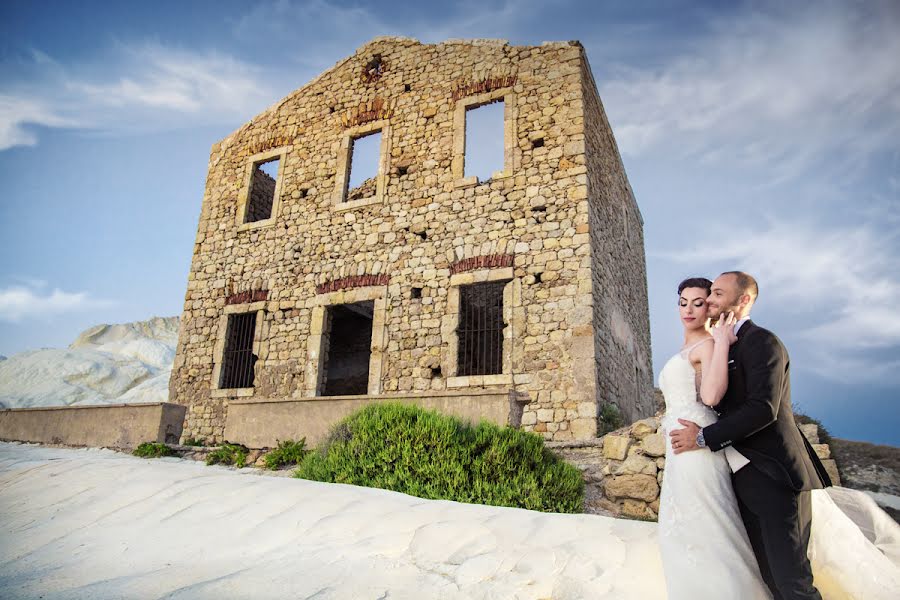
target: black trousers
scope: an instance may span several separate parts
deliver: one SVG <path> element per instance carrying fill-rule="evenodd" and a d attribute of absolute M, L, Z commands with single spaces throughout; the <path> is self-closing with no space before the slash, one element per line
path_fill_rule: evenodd
<path fill-rule="evenodd" d="M 814 586 L 811 568 L 807 555 L 811 524 L 811 504 L 809 491 L 797 492 L 776 481 L 755 468 L 752 463 L 738 470 L 732 477 L 741 515 L 763 578 L 776 600 L 821 600 L 821 596 Z"/>

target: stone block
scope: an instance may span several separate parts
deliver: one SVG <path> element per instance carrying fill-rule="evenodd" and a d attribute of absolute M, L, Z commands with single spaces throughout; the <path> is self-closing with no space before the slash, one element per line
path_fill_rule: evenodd
<path fill-rule="evenodd" d="M 651 418 L 643 419 L 634 423 L 631 428 L 631 435 L 640 440 L 651 434 L 655 433 L 659 428 L 659 422 L 656 418 L 652 417 Z"/>
<path fill-rule="evenodd" d="M 647 520 L 653 519 L 656 515 L 650 509 L 647 503 L 639 500 L 627 499 L 622 502 L 621 513 L 623 516 L 636 519 Z"/>
<path fill-rule="evenodd" d="M 818 426 L 813 423 L 808 424 L 803 424 L 799 425 L 800 430 L 811 444 L 819 444 L 820 442 L 818 431 Z"/>
<path fill-rule="evenodd" d="M 612 434 L 608 434 L 603 439 L 603 454 L 605 458 L 616 460 L 623 460 L 627 457 L 628 450 L 632 442 L 631 438 L 627 436 Z"/>
<path fill-rule="evenodd" d="M 616 476 L 606 482 L 605 491 L 607 497 L 617 499 L 624 499 L 629 498 L 651 502 L 657 498 L 659 494 L 660 488 L 656 477 L 648 475 L 638 474 L 626 475 Z"/>
<path fill-rule="evenodd" d="M 665 456 L 666 450 L 666 441 L 664 433 L 656 433 L 645 436 L 641 442 L 641 446 L 645 454 L 649 456 L 659 457 Z"/>
<path fill-rule="evenodd" d="M 821 461 L 833 485 L 838 486 L 842 485 L 840 475 L 836 463 L 834 459 L 827 459 Z"/>
<path fill-rule="evenodd" d="M 831 457 L 830 447 L 826 444 L 811 444 L 819 459 L 823 460 L 832 458 Z"/>
<path fill-rule="evenodd" d="M 597 432 L 596 421 L 593 419 L 578 418 L 571 421 L 570 423 L 570 427 L 572 434 L 575 439 L 586 439 L 596 437 Z"/>
<path fill-rule="evenodd" d="M 643 474 L 655 476 L 658 470 L 655 461 L 640 454 L 635 454 L 626 458 L 626 459 L 616 471 L 615 475 L 630 474 Z"/>

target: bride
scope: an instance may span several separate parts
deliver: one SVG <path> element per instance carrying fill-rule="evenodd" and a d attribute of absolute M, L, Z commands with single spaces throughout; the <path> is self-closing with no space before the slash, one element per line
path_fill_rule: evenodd
<path fill-rule="evenodd" d="M 667 434 L 666 469 L 661 491 L 659 518 L 659 543 L 669 600 L 716 598 L 759 600 L 773 598 L 763 579 L 740 514 L 732 484 L 730 462 L 746 460 L 730 446 L 718 453 L 704 449 L 676 454 Z M 900 540 L 900 528 L 863 493 L 841 488 L 813 491 L 811 500 L 813 517 L 812 532 L 808 551 L 816 586 L 825 600 L 891 598 L 900 592 L 900 557 L 896 547 Z M 665 398 L 666 412 L 662 425 L 667 433 L 682 427 L 678 419 L 694 422 L 701 428 L 716 422 L 718 414 L 712 409 L 724 395 L 728 384 L 727 354 L 713 351 L 714 346 L 733 344 L 734 315 L 722 316 L 714 328 L 707 324 L 708 298 L 713 282 L 704 278 L 690 278 L 679 284 L 679 310 L 684 332 L 684 344 L 680 352 L 670 358 L 660 373 L 659 384 Z"/>

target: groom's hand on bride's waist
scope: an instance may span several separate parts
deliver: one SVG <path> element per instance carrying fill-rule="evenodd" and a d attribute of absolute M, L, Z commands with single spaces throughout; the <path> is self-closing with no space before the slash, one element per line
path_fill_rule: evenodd
<path fill-rule="evenodd" d="M 697 442 L 697 437 L 701 430 L 697 424 L 691 421 L 683 419 L 677 419 L 684 428 L 674 430 L 669 433 L 673 450 L 675 454 L 700 449 L 700 447 Z"/>

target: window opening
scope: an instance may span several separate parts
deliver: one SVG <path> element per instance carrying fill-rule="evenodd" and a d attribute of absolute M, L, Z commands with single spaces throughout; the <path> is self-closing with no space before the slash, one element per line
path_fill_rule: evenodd
<path fill-rule="evenodd" d="M 377 177 L 379 169 L 382 132 L 378 130 L 352 139 L 350 146 L 350 160 L 348 166 L 348 188 L 345 194 L 345 201 L 357 200 L 375 196 L 377 189 Z"/>
<path fill-rule="evenodd" d="M 502 99 L 491 103 L 467 108 L 465 115 L 465 134 L 464 177 L 476 176 L 479 181 L 486 181 L 492 178 L 493 173 L 504 170 L 505 149 L 504 138 L 504 103 Z"/>
<path fill-rule="evenodd" d="M 222 389 L 247 388 L 254 386 L 254 368 L 258 356 L 252 353 L 257 312 L 234 314 L 228 315 L 228 319 L 225 349 L 223 355 L 222 368 L 219 387 Z"/>
<path fill-rule="evenodd" d="M 502 374 L 503 316 L 503 290 L 507 281 L 481 283 L 460 287 L 460 314 L 458 330 L 458 376 Z"/>
<path fill-rule="evenodd" d="M 275 158 L 266 161 L 255 163 L 252 170 L 249 194 L 245 216 L 245 223 L 249 223 L 269 219 L 272 213 L 279 168 L 280 158 Z"/>
<path fill-rule="evenodd" d="M 328 328 L 327 351 L 323 377 L 324 385 L 322 396 L 346 395 L 365 395 L 368 391 L 369 367 L 371 353 L 372 329 L 374 310 L 374 300 L 329 306 L 327 310 Z"/>

